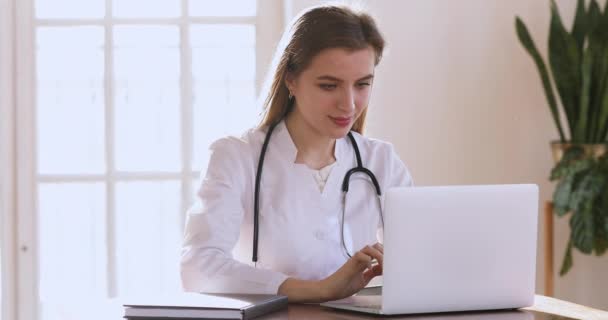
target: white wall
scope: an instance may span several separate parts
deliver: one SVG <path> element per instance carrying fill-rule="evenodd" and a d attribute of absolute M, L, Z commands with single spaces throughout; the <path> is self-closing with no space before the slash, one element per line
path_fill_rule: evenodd
<path fill-rule="evenodd" d="M 519 15 L 525 21 L 541 52 L 545 53 L 549 20 L 549 1 L 513 0 L 509 1 L 463 0 L 455 1 L 419 0 L 399 1 L 363 1 L 375 17 L 390 46 L 377 71 L 367 134 L 392 142 L 412 172 L 417 185 L 512 183 L 530 182 L 539 184 L 541 191 L 541 207 L 550 197 L 555 186 L 547 180 L 552 164 L 549 141 L 558 138 L 543 93 L 539 77 L 532 61 L 517 40 L 514 25 L 515 16 Z M 600 258 L 574 254 L 574 269 L 564 278 L 555 277 L 555 295 L 559 298 L 608 310 L 608 254 Z M 569 231 L 567 220 L 561 219 L 555 222 L 555 271 L 559 271 Z M 543 240 L 544 226 L 541 214 L 537 271 L 537 292 L 542 294 L 544 286 Z M 557 0 L 558 5 L 566 22 L 570 26 L 576 4 L 575 0 Z M 293 13 L 322 1 L 304 0 L 288 0 Z"/>

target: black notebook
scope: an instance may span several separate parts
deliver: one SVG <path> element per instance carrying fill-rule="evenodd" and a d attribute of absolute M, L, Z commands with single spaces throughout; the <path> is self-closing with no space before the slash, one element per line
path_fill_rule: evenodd
<path fill-rule="evenodd" d="M 286 307 L 288 302 L 286 296 L 270 295 L 240 294 L 211 294 L 183 293 L 178 295 L 141 299 L 137 301 L 130 301 L 124 304 L 125 310 L 124 318 L 130 319 L 147 318 L 170 318 L 193 319 L 249 319 L 282 309 Z"/>

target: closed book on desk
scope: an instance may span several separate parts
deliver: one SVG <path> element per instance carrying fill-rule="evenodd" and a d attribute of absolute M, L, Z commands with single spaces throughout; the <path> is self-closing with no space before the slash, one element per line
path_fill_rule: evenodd
<path fill-rule="evenodd" d="M 249 319 L 285 308 L 288 302 L 286 296 L 270 295 L 240 294 L 214 294 L 182 293 L 165 297 L 161 296 L 150 298 L 131 300 L 124 304 L 125 309 L 125 313 L 124 317 L 129 319 L 148 318 L 212 319 Z"/>

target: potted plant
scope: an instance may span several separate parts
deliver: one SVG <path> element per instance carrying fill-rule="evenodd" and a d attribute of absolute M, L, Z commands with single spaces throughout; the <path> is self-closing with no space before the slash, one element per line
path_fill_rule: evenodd
<path fill-rule="evenodd" d="M 572 247 L 586 254 L 603 255 L 608 248 L 608 155 L 607 150 L 608 120 L 608 5 L 602 10 L 596 0 L 591 0 L 587 6 L 584 0 L 578 0 L 573 26 L 570 32 L 565 28 L 554 0 L 551 0 L 551 17 L 548 44 L 549 71 L 537 49 L 523 21 L 517 16 L 516 21 L 516 32 L 521 43 L 530 55 L 538 69 L 550 111 L 561 139 L 551 143 L 556 164 L 551 172 L 550 179 L 558 182 L 553 195 L 554 213 L 561 218 L 571 212 L 569 223 L 571 232 L 560 271 L 560 276 L 565 275 L 573 265 Z M 561 101 L 561 110 L 554 93 L 553 84 Z M 565 117 L 565 127 L 560 120 L 560 110 Z"/>

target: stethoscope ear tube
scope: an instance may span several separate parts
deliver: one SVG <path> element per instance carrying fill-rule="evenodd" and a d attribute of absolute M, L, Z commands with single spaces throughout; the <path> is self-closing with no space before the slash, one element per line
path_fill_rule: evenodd
<path fill-rule="evenodd" d="M 272 133 L 277 124 L 272 124 L 274 125 L 269 126 L 261 151 L 257 168 L 255 184 L 254 197 L 254 213 L 253 248 L 252 261 L 257 264 L 258 256 L 258 244 L 259 222 L 259 196 L 260 186 L 263 164 L 266 152 L 269 142 Z"/>

